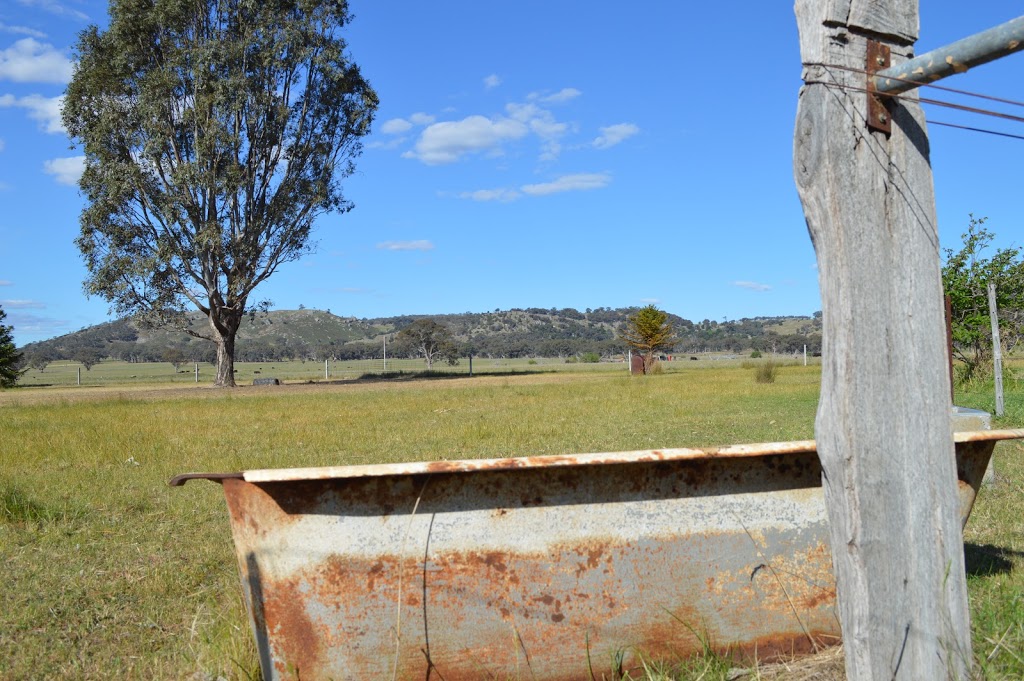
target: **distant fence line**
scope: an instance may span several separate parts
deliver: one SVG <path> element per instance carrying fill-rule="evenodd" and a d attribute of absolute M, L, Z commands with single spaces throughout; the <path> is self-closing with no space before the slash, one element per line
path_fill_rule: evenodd
<path fill-rule="evenodd" d="M 77 362 L 59 360 L 51 363 L 43 370 L 31 369 L 22 376 L 19 386 L 95 386 L 119 384 L 173 383 L 212 384 L 216 376 L 216 366 L 209 363 L 182 363 L 175 367 L 167 362 L 141 362 L 103 361 L 87 370 Z M 387 357 L 361 360 L 235 362 L 235 382 L 244 386 L 259 378 L 276 378 L 284 382 L 314 382 L 358 379 L 362 377 L 387 375 L 422 374 L 429 372 L 424 359 Z M 544 358 L 494 359 L 475 357 L 461 357 L 455 365 L 443 360 L 433 361 L 429 374 L 464 375 L 484 373 L 527 372 L 578 369 L 608 368 L 609 362 L 591 364 L 581 363 L 575 358 Z"/>
<path fill-rule="evenodd" d="M 216 380 L 216 366 L 210 363 L 182 363 L 175 367 L 167 362 L 140 362 L 106 361 L 93 365 L 88 371 L 78 362 L 59 360 L 49 364 L 43 371 L 31 369 L 22 376 L 19 386 L 93 386 L 165 383 L 210 385 Z M 423 375 L 429 372 L 426 363 L 422 358 L 386 358 L 357 360 L 235 362 L 236 384 L 248 385 L 257 379 L 277 378 L 282 382 L 332 382 L 379 376 Z M 603 358 L 600 362 L 586 362 L 577 357 L 549 358 L 491 358 L 474 356 L 460 358 L 454 366 L 443 360 L 435 361 L 429 371 L 431 375 L 466 375 L 568 371 L 629 371 L 628 363 L 624 357 Z M 717 365 L 744 362 L 750 355 L 727 353 L 677 354 L 661 361 L 666 371 L 676 371 L 699 365 L 687 360 L 698 360 Z M 776 359 L 794 358 L 789 355 L 774 355 Z"/>

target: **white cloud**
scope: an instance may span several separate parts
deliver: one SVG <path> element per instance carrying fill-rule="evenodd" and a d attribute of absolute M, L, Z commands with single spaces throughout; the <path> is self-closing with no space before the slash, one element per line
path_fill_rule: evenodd
<path fill-rule="evenodd" d="M 9 309 L 45 309 L 46 305 L 42 302 L 30 300 L 7 299 L 5 300 L 0 300 L 0 305 Z"/>
<path fill-rule="evenodd" d="M 48 36 L 43 32 L 27 27 L 14 25 L 10 25 L 0 22 L 0 32 L 26 35 L 37 38 L 45 38 Z"/>
<path fill-rule="evenodd" d="M 413 113 L 409 118 L 410 122 L 415 125 L 424 126 L 434 123 L 436 119 L 434 116 L 421 112 Z"/>
<path fill-rule="evenodd" d="M 558 122 L 550 111 L 541 108 L 532 103 L 526 104 L 510 103 L 506 106 L 506 110 L 513 119 L 529 125 L 530 130 L 545 140 L 563 135 L 569 128 L 569 124 Z"/>
<path fill-rule="evenodd" d="M 41 127 L 45 132 L 53 134 L 62 134 L 66 132 L 61 121 L 61 110 L 63 95 L 51 98 L 36 94 L 29 95 L 19 98 L 9 94 L 0 95 L 0 108 L 22 108 L 27 110 L 30 118 L 41 123 Z"/>
<path fill-rule="evenodd" d="M 557 159 L 563 150 L 562 137 L 579 129 L 575 124 L 559 121 L 550 110 L 539 104 L 546 102 L 562 102 L 579 95 L 579 90 L 567 88 L 552 95 L 530 94 L 525 102 L 511 102 L 505 105 L 505 116 L 472 115 L 457 121 L 434 122 L 434 117 L 420 113 L 404 118 L 388 120 L 380 130 L 389 134 L 400 134 L 409 130 L 411 125 L 426 125 L 412 149 L 404 153 L 402 157 L 418 159 L 429 166 L 452 163 L 477 152 L 491 157 L 503 155 L 505 144 L 534 134 L 540 141 L 539 161 L 551 161 Z M 488 78 L 500 84 L 500 78 L 493 76 Z"/>
<path fill-rule="evenodd" d="M 416 143 L 414 150 L 402 155 L 407 158 L 415 158 L 428 165 L 437 165 L 455 162 L 465 155 L 480 152 L 500 154 L 502 144 L 507 141 L 520 138 L 527 134 L 529 128 L 520 121 L 507 118 L 490 119 L 479 115 L 472 115 L 460 121 L 447 121 L 433 124 L 425 129 Z"/>
<path fill-rule="evenodd" d="M 601 133 L 593 142 L 593 146 L 599 149 L 606 149 L 616 145 L 638 133 L 639 129 L 636 125 L 629 123 L 622 123 L 600 128 Z"/>
<path fill-rule="evenodd" d="M 4 141 L 1 137 L 0 140 L 0 152 L 3 152 L 5 148 L 6 144 L 5 139 Z"/>
<path fill-rule="evenodd" d="M 764 292 L 772 290 L 772 286 L 756 282 L 748 281 L 734 281 L 731 285 L 742 288 L 759 292 Z"/>
<path fill-rule="evenodd" d="M 542 148 L 542 152 L 539 158 L 540 161 L 552 161 L 558 158 L 562 150 L 562 146 L 558 141 L 550 140 L 543 144 Z"/>
<path fill-rule="evenodd" d="M 515 103 L 509 103 L 505 108 L 511 117 L 529 126 L 531 132 L 535 134 L 543 141 L 540 161 L 551 161 L 557 159 L 561 152 L 562 146 L 558 140 L 568 132 L 570 128 L 569 124 L 557 121 L 551 112 L 532 103 L 523 104 Z"/>
<path fill-rule="evenodd" d="M 364 146 L 369 149 L 384 149 L 389 150 L 398 148 L 404 144 L 409 138 L 405 136 L 397 136 L 384 141 L 371 141 Z"/>
<path fill-rule="evenodd" d="M 646 304 L 656 304 L 660 302 L 661 301 L 657 298 L 642 298 L 639 302 Z"/>
<path fill-rule="evenodd" d="M 12 286 L 13 284 L 14 283 L 9 280 L 0 280 L 0 286 Z"/>
<path fill-rule="evenodd" d="M 574 88 L 564 88 L 558 92 L 548 95 L 542 95 L 538 93 L 532 93 L 527 97 L 532 100 L 537 100 L 546 103 L 557 104 L 567 102 L 581 95 L 582 92 Z"/>
<path fill-rule="evenodd" d="M 530 119 L 529 124 L 532 131 L 543 139 L 551 139 L 559 137 L 563 135 L 568 131 L 570 126 L 568 124 L 556 121 L 550 112 L 545 111 L 534 118 Z"/>
<path fill-rule="evenodd" d="M 71 60 L 51 45 L 42 43 L 30 37 L 16 41 L 11 47 L 0 52 L 0 79 L 21 82 L 66 83 L 70 81 L 73 69 Z"/>
<path fill-rule="evenodd" d="M 433 249 L 434 245 L 429 240 L 415 240 L 411 241 L 390 241 L 378 243 L 376 247 L 381 250 L 400 251 L 428 251 Z"/>
<path fill-rule="evenodd" d="M 85 162 L 85 156 L 75 156 L 48 160 L 44 162 L 44 172 L 53 176 L 58 183 L 70 186 L 76 186 L 84 170 Z"/>
<path fill-rule="evenodd" d="M 483 189 L 459 194 L 459 198 L 468 199 L 481 202 L 496 201 L 503 202 L 507 202 L 515 200 L 521 197 L 520 193 L 513 189 L 499 188 L 497 189 Z"/>
<path fill-rule="evenodd" d="M 410 130 L 413 126 L 410 122 L 402 118 L 395 118 L 384 122 L 381 126 L 380 131 L 386 134 L 399 134 Z"/>
<path fill-rule="evenodd" d="M 90 17 L 82 12 L 68 7 L 55 0 L 18 0 L 21 5 L 38 8 L 56 16 L 67 17 L 83 21 L 88 21 Z"/>
<path fill-rule="evenodd" d="M 48 336 L 54 335 L 70 326 L 70 321 L 44 317 L 29 313 L 22 313 L 12 312 L 5 321 L 15 328 L 15 333 L 21 336 L 32 335 Z"/>
<path fill-rule="evenodd" d="M 525 185 L 520 188 L 524 193 L 534 196 L 546 195 L 572 191 L 583 191 L 603 188 L 611 182 L 611 176 L 606 173 L 592 173 L 590 174 L 575 174 L 563 176 L 551 182 Z"/>
<path fill-rule="evenodd" d="M 486 89 L 491 89 L 501 84 L 501 78 L 495 74 L 491 74 L 483 79 L 484 85 Z"/>
<path fill-rule="evenodd" d="M 387 134 L 400 134 L 408 131 L 414 126 L 426 126 L 431 124 L 435 121 L 435 117 L 421 112 L 418 112 L 411 115 L 408 119 L 400 118 L 394 118 L 386 121 L 381 125 L 380 132 Z"/>
<path fill-rule="evenodd" d="M 428 165 L 436 165 L 452 163 L 469 154 L 482 153 L 492 156 L 502 155 L 504 143 L 525 137 L 530 134 L 536 135 L 542 142 L 540 159 L 546 161 L 555 160 L 563 149 L 559 141 L 571 128 L 569 124 L 556 120 L 552 113 L 534 103 L 508 103 L 506 107 L 507 117 L 488 118 L 480 115 L 473 115 L 458 121 L 447 121 L 429 124 L 421 134 L 413 149 L 402 155 L 406 158 L 415 158 Z M 409 128 L 389 122 L 389 131 L 403 132 Z M 415 115 L 409 120 L 415 122 Z"/>

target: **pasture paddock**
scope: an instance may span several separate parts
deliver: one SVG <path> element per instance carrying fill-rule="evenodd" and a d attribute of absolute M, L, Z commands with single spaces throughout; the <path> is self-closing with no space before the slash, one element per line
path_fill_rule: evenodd
<path fill-rule="evenodd" d="M 156 384 L 173 384 L 183 386 L 212 385 L 215 378 L 215 365 L 199 362 L 199 377 L 196 381 L 195 364 L 181 364 L 177 370 L 168 362 L 129 362 L 105 360 L 88 369 L 74 361 L 60 360 L 50 363 L 44 370 L 30 369 L 20 378 L 19 385 L 27 387 L 78 387 L 86 387 L 109 386 L 146 386 Z M 235 362 L 236 380 L 239 385 L 251 385 L 254 379 L 274 377 L 286 382 L 315 382 L 349 381 L 385 373 L 418 374 L 426 371 L 423 359 L 393 358 L 379 359 L 331 361 L 325 374 L 325 363 L 320 361 Z M 594 363 L 582 362 L 575 358 L 525 358 L 498 359 L 475 356 L 472 360 L 473 375 L 566 372 L 629 372 L 625 361 L 608 360 Z M 679 355 L 672 361 L 660 362 L 660 371 L 669 373 L 686 369 L 714 366 L 734 366 L 748 360 L 746 356 L 730 353 L 701 353 L 697 355 Z M 462 357 L 454 367 L 442 361 L 434 362 L 433 373 L 446 375 L 468 375 L 470 371 L 469 357 Z M 777 355 L 773 360 L 803 364 L 800 357 Z M 808 363 L 819 364 L 821 358 L 810 358 Z"/>
<path fill-rule="evenodd" d="M 666 374 L 630 379 L 617 369 L 432 380 L 353 382 L 223 390 L 163 383 L 140 386 L 18 389 L 0 392 L 0 555 L 6 572 L 0 590 L 0 678 L 258 678 L 258 663 L 241 600 L 222 492 L 215 485 L 198 483 L 171 490 L 165 482 L 180 472 L 609 451 L 811 438 L 821 369 L 787 365 L 773 384 L 756 384 L 749 368 L 688 361 Z M 1024 678 L 1024 513 L 1024 446 L 1003 442 L 996 450 L 997 483 L 981 493 L 966 534 L 975 648 L 984 679 Z M 1007 386 L 1007 415 L 993 426 L 1020 427 L 1024 422 L 1024 387 L 1011 380 Z M 705 678 L 727 679 L 728 660 L 711 659 L 692 668 L 631 678 L 696 678 L 710 666 L 720 670 Z M 958 404 L 992 410 L 990 386 L 958 397 Z"/>

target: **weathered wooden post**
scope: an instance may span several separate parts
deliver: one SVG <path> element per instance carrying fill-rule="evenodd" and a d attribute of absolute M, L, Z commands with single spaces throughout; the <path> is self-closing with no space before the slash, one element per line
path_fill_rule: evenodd
<path fill-rule="evenodd" d="M 805 84 L 800 93 L 794 148 L 795 177 L 818 262 L 823 308 L 822 386 L 815 433 L 822 466 L 849 680 L 964 679 L 972 662 L 962 536 L 957 511 L 955 458 L 950 428 L 950 399 L 938 243 L 927 133 L 919 106 L 903 100 L 875 109 L 874 117 L 891 125 L 891 134 L 869 130 L 865 72 L 907 60 L 918 32 L 917 0 L 796 0 Z M 869 37 L 880 44 L 869 51 Z"/>

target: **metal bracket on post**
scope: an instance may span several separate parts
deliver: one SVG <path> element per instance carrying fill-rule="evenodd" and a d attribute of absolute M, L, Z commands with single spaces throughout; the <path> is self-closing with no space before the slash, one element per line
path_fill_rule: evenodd
<path fill-rule="evenodd" d="M 867 74 L 867 125 L 870 130 L 885 133 L 888 137 L 891 133 L 891 115 L 886 105 L 890 98 L 877 94 L 874 84 L 874 73 L 886 69 L 890 66 L 890 50 L 889 46 L 868 39 L 867 44 L 866 70 Z"/>

